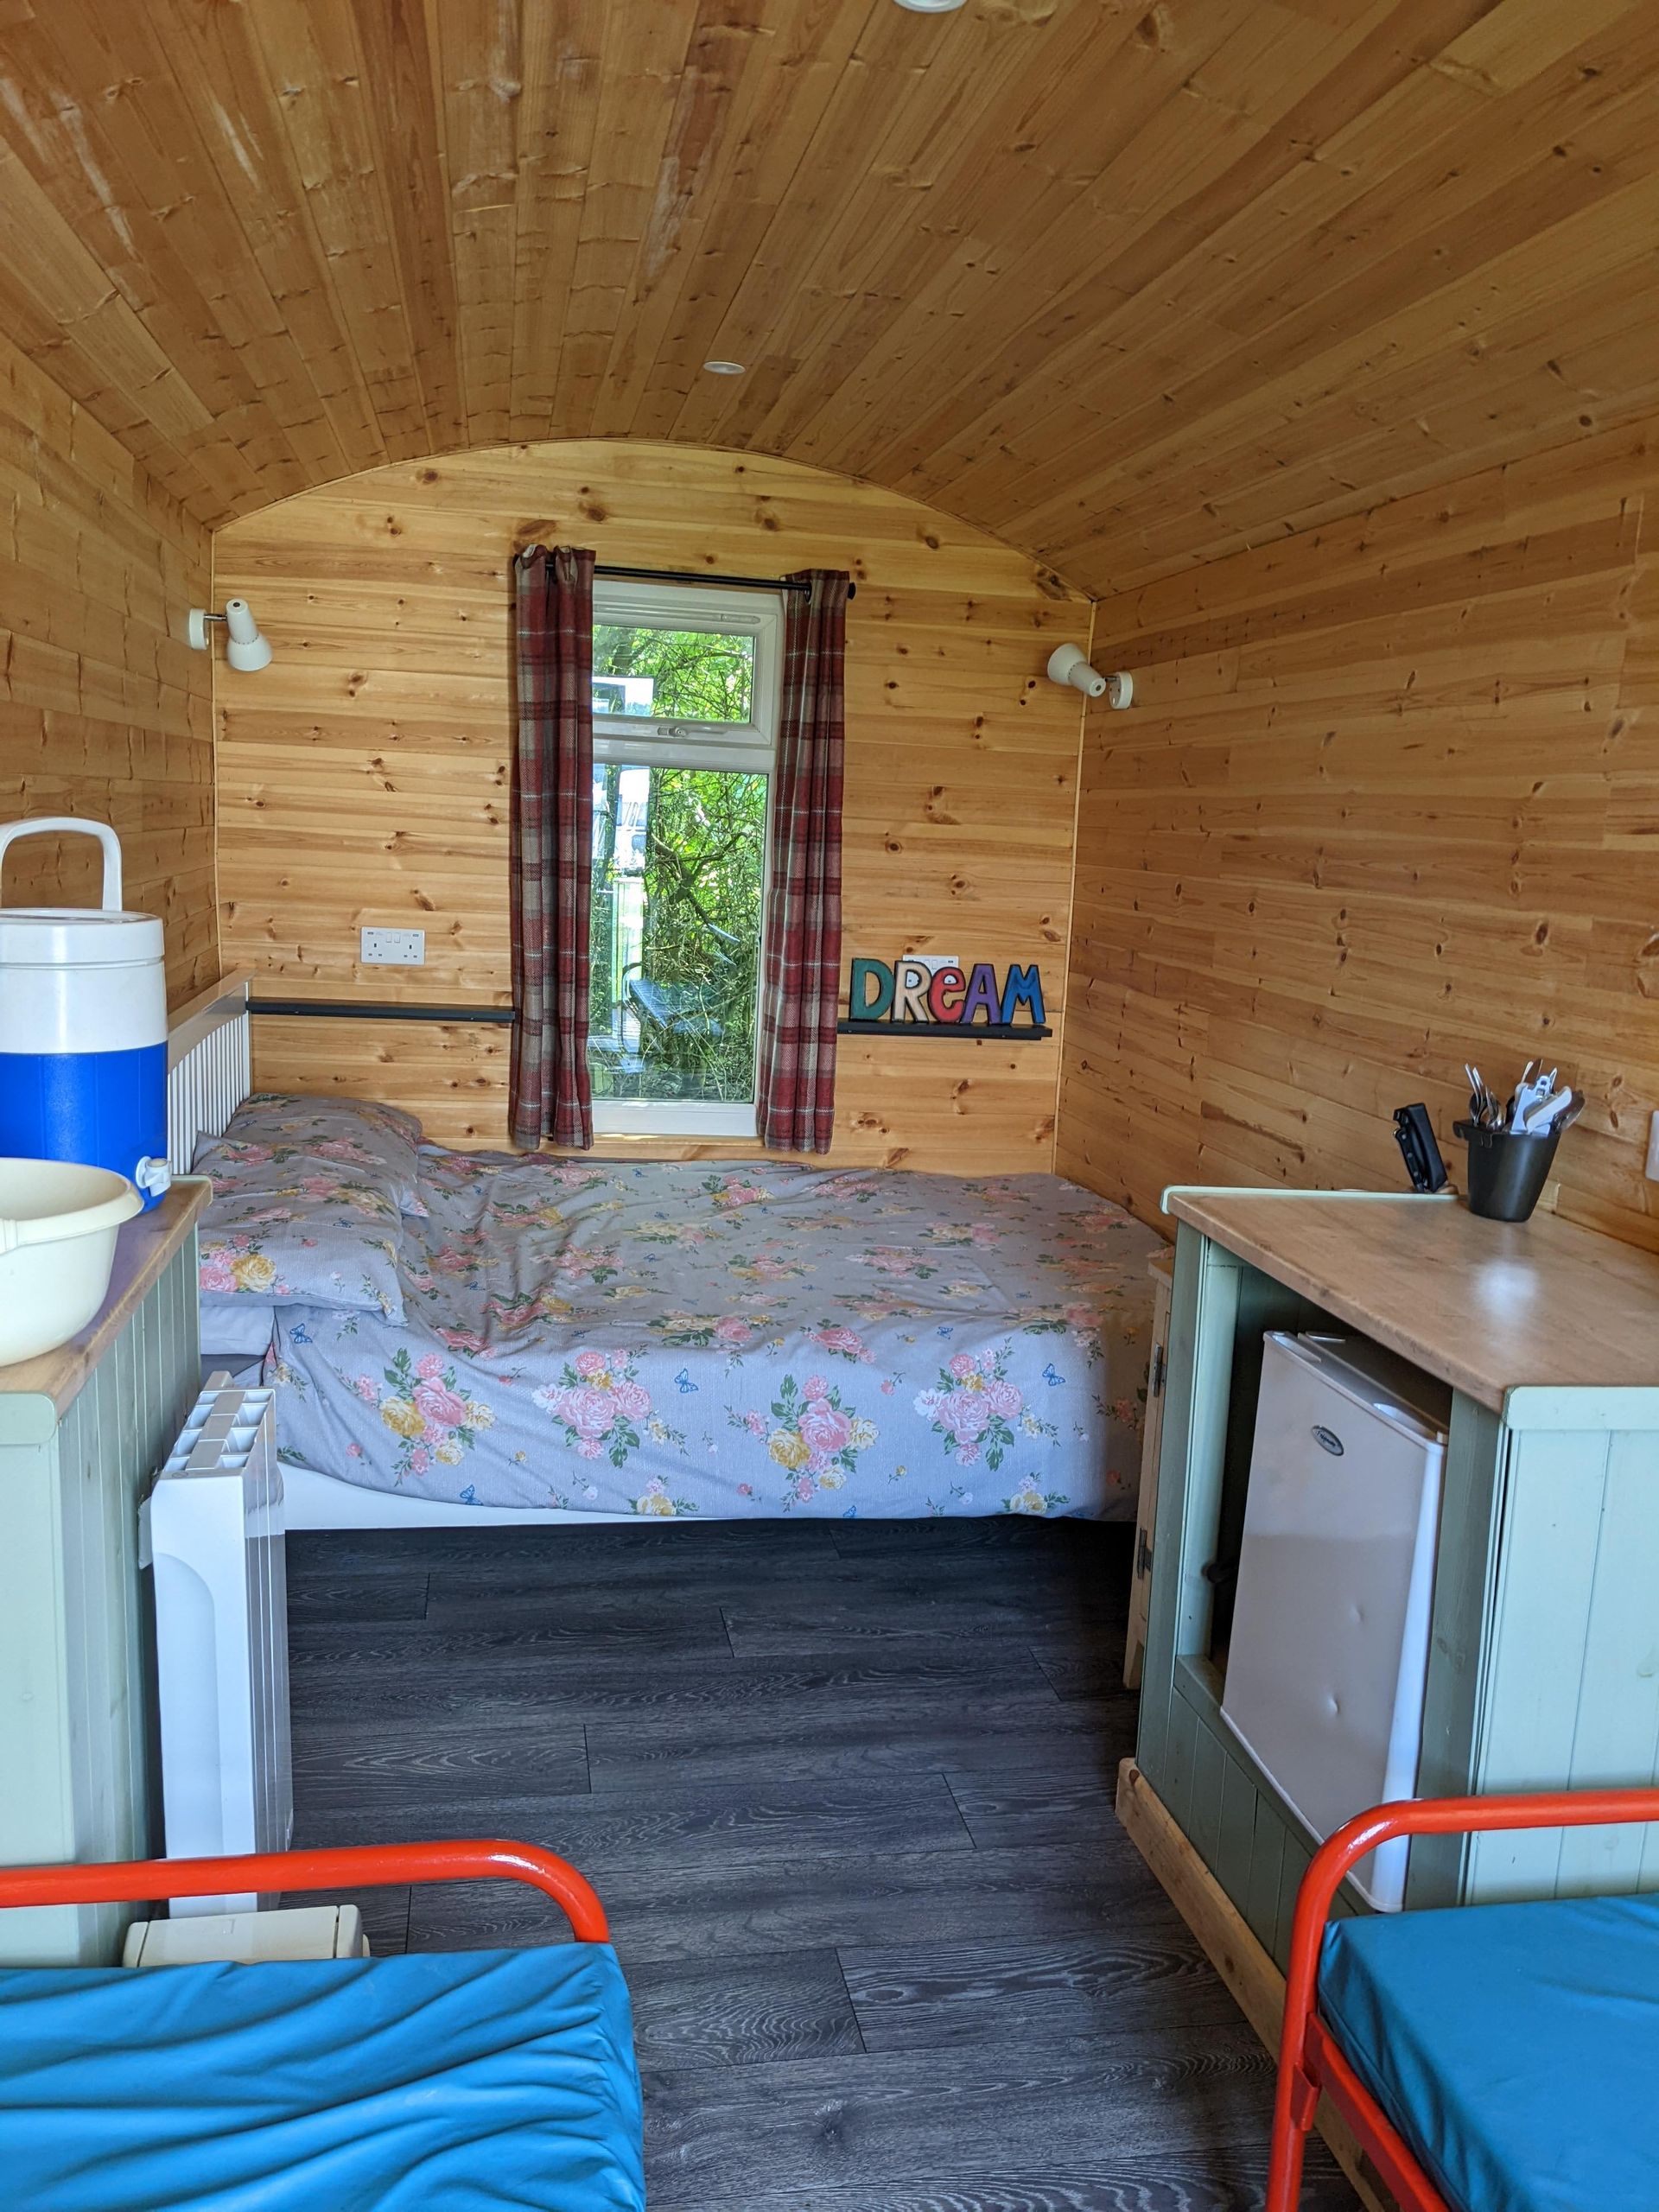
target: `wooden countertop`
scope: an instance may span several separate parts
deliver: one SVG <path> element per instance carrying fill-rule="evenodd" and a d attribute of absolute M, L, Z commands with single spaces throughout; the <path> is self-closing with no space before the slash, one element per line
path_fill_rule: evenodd
<path fill-rule="evenodd" d="M 51 1399 L 60 1417 L 67 1410 L 114 1338 L 195 1223 L 212 1194 L 207 1178 L 180 1178 L 157 1205 L 123 1225 L 119 1231 L 109 1291 L 103 1306 L 87 1326 L 60 1348 L 24 1361 L 0 1366 L 0 1395 L 27 1395 Z"/>
<path fill-rule="evenodd" d="M 1524 1224 L 1502 1224 L 1473 1216 L 1458 1199 L 1241 1191 L 1171 1192 L 1169 1211 L 1232 1252 L 1496 1412 L 1503 1410 L 1508 1392 L 1527 1387 L 1659 1388 L 1659 1257 L 1543 1213 Z"/>

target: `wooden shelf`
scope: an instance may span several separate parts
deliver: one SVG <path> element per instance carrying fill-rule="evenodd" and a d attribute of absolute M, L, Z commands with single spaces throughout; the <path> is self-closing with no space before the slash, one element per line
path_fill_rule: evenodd
<path fill-rule="evenodd" d="M 1050 1027 L 1039 1024 L 973 1024 L 929 1022 L 894 1022 L 888 1020 L 839 1020 L 836 1033 L 891 1039 L 939 1038 L 947 1040 L 978 1039 L 1020 1040 L 1046 1039 L 1053 1033 Z"/>
<path fill-rule="evenodd" d="M 207 1178 L 177 1178 L 159 1204 L 123 1225 L 119 1231 L 109 1291 L 103 1306 L 86 1327 L 58 1349 L 0 1368 L 0 1441 L 39 1442 L 37 1435 L 16 1433 L 18 1420 L 30 1427 L 26 1410 L 5 1404 L 8 1399 L 30 1398 L 50 1402 L 54 1416 L 46 1420 L 46 1433 L 67 1409 L 114 1338 L 125 1325 L 207 1204 L 213 1186 Z"/>
<path fill-rule="evenodd" d="M 1659 1257 L 1544 1213 L 1521 1225 L 1484 1221 L 1456 1199 L 1363 1194 L 1188 1191 L 1171 1193 L 1170 1211 L 1229 1250 L 1494 1411 L 1504 1412 L 1510 1393 L 1523 1389 L 1650 1389 L 1659 1385 Z"/>

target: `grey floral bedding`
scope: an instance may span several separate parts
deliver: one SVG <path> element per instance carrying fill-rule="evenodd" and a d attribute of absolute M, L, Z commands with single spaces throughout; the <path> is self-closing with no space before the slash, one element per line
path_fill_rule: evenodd
<path fill-rule="evenodd" d="M 211 1178 L 215 1192 L 199 1237 L 201 1295 L 219 1305 L 306 1302 L 376 1311 L 394 1325 L 404 1319 L 398 1271 L 403 1215 L 423 1210 L 418 1192 L 420 1124 L 394 1108 L 358 1102 L 256 1093 L 246 1101 L 223 1136 L 205 1138 L 197 1148 L 193 1172 Z"/>
<path fill-rule="evenodd" d="M 281 1306 L 270 1363 L 283 1456 L 368 1486 L 471 1503 L 731 1517 L 1029 1513 L 1133 1516 L 1151 1313 L 1146 1262 L 1159 1240 L 1118 1208 L 1049 1175 L 964 1179 L 888 1171 L 823 1171 L 785 1166 L 580 1163 L 427 1150 L 419 1187 L 428 1214 L 402 1224 L 403 1327 L 373 1312 Z"/>

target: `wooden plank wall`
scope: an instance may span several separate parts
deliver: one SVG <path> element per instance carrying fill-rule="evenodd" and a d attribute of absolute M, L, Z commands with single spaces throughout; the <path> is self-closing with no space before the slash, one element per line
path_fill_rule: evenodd
<path fill-rule="evenodd" d="M 848 567 L 859 584 L 849 621 L 844 958 L 929 950 L 998 963 L 1043 961 L 1055 1018 L 1063 995 L 1080 701 L 1044 680 L 1046 654 L 1065 637 L 1086 643 L 1090 607 L 1025 556 L 904 498 L 787 462 L 681 448 L 591 442 L 511 448 L 381 469 L 313 491 L 226 528 L 215 540 L 218 591 L 246 593 L 276 649 L 270 670 L 219 680 L 222 925 L 226 960 L 285 995 L 508 1003 L 509 566 L 515 547 L 537 540 L 593 544 L 603 561 L 741 574 L 775 574 L 808 565 Z M 842 1039 L 836 1157 L 946 1169 L 1013 1170 L 1051 1166 L 1059 1046 Z M 256 1024 L 256 1079 L 264 1084 L 385 1097 L 418 1112 L 433 1135 L 463 1146 L 505 1143 L 506 1030 L 271 1017 Z M 364 924 L 423 926 L 429 958 L 423 969 L 362 969 L 356 956 Z M 684 1143 L 652 1148 L 684 1154 L 754 1147 Z"/>
<path fill-rule="evenodd" d="M 1537 1052 L 1587 1090 L 1589 1109 L 1559 1154 L 1560 1211 L 1631 1241 L 1659 1247 L 1658 1188 L 1642 1177 L 1649 1117 L 1659 1097 L 1659 559 L 1649 503 L 1659 483 L 1659 425 L 1649 423 L 1480 474 L 1104 601 L 1096 608 L 1096 664 L 1134 671 L 1137 700 L 1129 713 L 1089 712 L 1079 817 L 1071 1009 L 1062 1087 L 1058 1166 L 1152 1217 L 1169 1181 L 1394 1186 L 1402 1179 L 1389 1116 L 1395 1104 L 1422 1098 L 1432 1109 L 1455 1178 L 1464 1163 L 1449 1127 L 1466 1105 L 1465 1059 L 1505 1087 Z"/>
<path fill-rule="evenodd" d="M 2 337 L 0 340 L 0 821 L 45 814 L 79 813 L 112 822 L 124 842 L 125 904 L 165 918 L 169 994 L 176 1004 L 219 974 L 213 844 L 213 780 L 210 661 L 183 642 L 188 608 L 207 599 L 210 560 L 207 532 L 151 481 L 130 453 Z M 99 904 L 99 850 L 90 839 L 26 840 L 5 866 L 4 903 Z"/>

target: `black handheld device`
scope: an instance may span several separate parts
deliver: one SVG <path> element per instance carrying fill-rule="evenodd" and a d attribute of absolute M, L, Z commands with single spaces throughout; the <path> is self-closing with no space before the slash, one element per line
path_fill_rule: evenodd
<path fill-rule="evenodd" d="M 1447 1173 L 1433 1132 L 1427 1107 L 1422 1103 L 1398 1107 L 1394 1113 L 1396 1137 L 1413 1188 L 1415 1192 L 1432 1194 L 1441 1189 L 1447 1182 Z"/>

